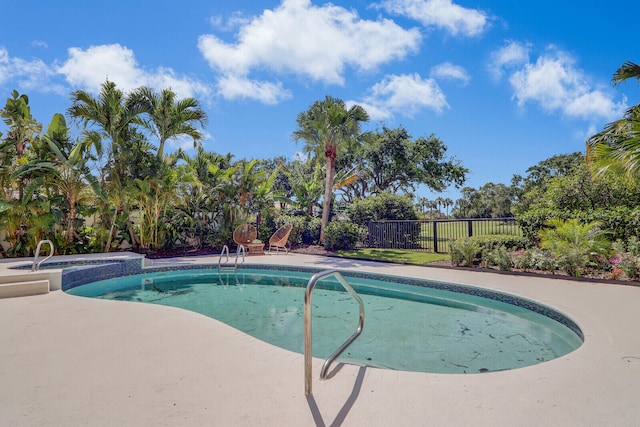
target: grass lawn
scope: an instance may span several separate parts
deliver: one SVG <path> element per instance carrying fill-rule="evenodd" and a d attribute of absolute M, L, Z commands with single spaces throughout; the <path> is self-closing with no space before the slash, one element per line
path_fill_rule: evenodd
<path fill-rule="evenodd" d="M 451 256 L 448 254 L 423 252 L 423 251 L 396 249 L 386 249 L 368 248 L 364 249 L 345 251 L 338 251 L 337 254 L 343 257 L 350 258 L 356 258 L 396 262 L 400 263 L 421 264 L 426 264 L 438 261 L 449 260 Z"/>

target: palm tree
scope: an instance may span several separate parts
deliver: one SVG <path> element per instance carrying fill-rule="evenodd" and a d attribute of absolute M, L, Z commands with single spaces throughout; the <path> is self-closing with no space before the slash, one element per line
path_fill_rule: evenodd
<path fill-rule="evenodd" d="M 448 218 L 449 216 L 449 209 L 454 203 L 452 199 L 447 197 L 448 198 L 443 198 L 441 202 L 443 207 L 445 210 L 445 218 Z"/>
<path fill-rule="evenodd" d="M 104 209 L 102 213 L 102 225 L 109 230 L 104 248 L 105 252 L 109 251 L 114 238 L 119 217 L 125 221 L 130 235 L 132 244 L 137 245 L 133 224 L 128 217 L 127 198 L 123 196 L 130 177 L 126 175 L 132 168 L 140 167 L 127 158 L 134 154 L 131 148 L 132 144 L 139 142 L 140 136 L 134 129 L 135 125 L 141 122 L 141 115 L 148 112 L 143 104 L 137 101 L 136 97 L 126 95 L 112 82 L 108 80 L 102 84 L 101 91 L 97 98 L 87 92 L 80 90 L 72 93 L 72 106 L 68 109 L 68 113 L 84 125 L 86 137 L 98 142 L 96 146 L 100 148 L 98 155 L 103 154 L 103 148 L 106 149 L 106 159 L 102 165 L 101 184 L 109 189 L 109 200 L 116 203 L 113 218 L 109 209 Z"/>
<path fill-rule="evenodd" d="M 301 112 L 296 119 L 298 130 L 294 131 L 293 136 L 296 141 L 305 140 L 304 151 L 309 154 L 324 155 L 326 163 L 324 199 L 321 226 L 320 242 L 324 242 L 324 231 L 328 222 L 334 183 L 336 158 L 346 146 L 360 142 L 361 136 L 360 124 L 369 120 L 368 114 L 361 106 L 355 105 L 347 109 L 344 101 L 326 95 L 325 100 L 314 102 L 307 111 Z"/>
<path fill-rule="evenodd" d="M 596 175 L 601 175 L 608 172 L 621 173 L 632 179 L 636 180 L 640 171 L 640 103 L 626 110 L 622 119 L 607 124 L 601 132 L 590 137 L 587 141 L 587 161 L 591 164 Z M 640 65 L 630 62 L 625 62 L 616 72 L 613 77 L 614 86 L 633 78 L 640 80 Z"/>
<path fill-rule="evenodd" d="M 15 89 L 11 98 L 8 98 L 4 107 L 0 109 L 0 116 L 8 127 L 8 131 L 3 141 L 0 145 L 0 155 L 2 174 L 0 178 L 6 186 L 3 185 L 3 189 L 10 194 L 4 194 L 8 198 L 14 198 L 12 193 L 15 189 L 17 192 L 17 199 L 22 199 L 25 184 L 25 180 L 21 177 L 17 181 L 13 181 L 10 177 L 15 171 L 17 165 L 24 164 L 22 160 L 25 155 L 25 152 L 32 143 L 38 134 L 42 131 L 42 126 L 31 114 L 28 97 L 24 94 L 20 95 Z"/>
<path fill-rule="evenodd" d="M 195 149 L 204 135 L 196 127 L 197 123 L 202 127 L 206 126 L 208 119 L 198 100 L 191 98 L 176 100 L 176 94 L 170 89 L 163 89 L 159 94 L 147 87 L 141 87 L 132 93 L 133 98 L 147 113 L 149 117 L 141 122 L 158 140 L 157 159 L 162 160 L 164 153 L 164 148 L 167 140 L 176 138 L 185 135 L 193 139 Z"/>

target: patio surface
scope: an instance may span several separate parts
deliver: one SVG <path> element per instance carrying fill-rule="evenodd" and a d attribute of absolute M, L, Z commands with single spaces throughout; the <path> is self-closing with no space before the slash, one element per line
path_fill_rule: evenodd
<path fill-rule="evenodd" d="M 578 350 L 553 361 L 510 371 L 466 375 L 413 373 L 345 365 L 330 380 L 318 380 L 322 360 L 314 359 L 313 397 L 304 397 L 303 356 L 260 341 L 215 320 L 186 310 L 154 305 L 82 298 L 55 291 L 45 295 L 0 299 L 0 426 L 475 426 L 640 426 L 640 287 L 369 262 L 293 254 L 251 257 L 247 262 L 330 267 L 408 276 L 481 286 L 529 298 L 555 308 L 572 318 L 584 332 L 585 342 Z M 176 258 L 166 262 L 188 263 L 201 262 L 217 263 L 217 257 Z M 6 263 L 0 263 L 0 275 L 4 274 Z"/>

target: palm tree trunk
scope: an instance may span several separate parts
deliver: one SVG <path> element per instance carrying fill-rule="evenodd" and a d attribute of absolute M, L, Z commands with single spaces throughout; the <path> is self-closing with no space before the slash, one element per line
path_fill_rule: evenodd
<path fill-rule="evenodd" d="M 335 156 L 327 155 L 326 158 L 327 169 L 326 170 L 326 176 L 324 197 L 321 224 L 320 240 L 320 244 L 324 244 L 324 232 L 329 220 L 330 208 L 331 207 L 332 191 L 335 175 Z"/>
<path fill-rule="evenodd" d="M 106 253 L 110 252 L 111 243 L 112 243 L 114 236 L 115 232 L 116 222 L 118 214 L 118 210 L 117 209 L 112 220 L 112 223 L 109 232 L 106 244 L 105 243 L 104 253 Z"/>
<path fill-rule="evenodd" d="M 74 237 L 75 233 L 74 229 L 73 222 L 76 212 L 76 206 L 75 201 L 72 197 L 68 196 L 69 204 L 69 216 L 67 224 L 67 242 L 72 244 Z"/>

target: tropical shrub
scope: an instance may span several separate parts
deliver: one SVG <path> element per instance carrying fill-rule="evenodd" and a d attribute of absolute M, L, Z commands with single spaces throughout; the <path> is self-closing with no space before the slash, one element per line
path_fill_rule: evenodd
<path fill-rule="evenodd" d="M 517 269 L 528 270 L 553 271 L 558 268 L 556 261 L 550 253 L 537 247 L 518 250 L 511 253 L 511 258 L 513 262 L 513 267 Z"/>
<path fill-rule="evenodd" d="M 565 221 L 558 219 L 552 219 L 547 222 L 548 228 L 540 231 L 541 248 L 549 251 L 557 261 L 560 268 L 572 276 L 579 276 L 584 268 L 589 264 L 592 259 L 599 255 L 607 255 L 611 248 L 610 244 L 598 222 L 593 222 L 586 224 L 581 224 L 576 218 Z"/>
<path fill-rule="evenodd" d="M 617 252 L 622 253 L 627 252 L 635 256 L 640 256 L 640 239 L 635 236 L 631 236 L 628 240 L 624 241 L 619 239 L 612 244 L 612 249 Z"/>
<path fill-rule="evenodd" d="M 359 243 L 361 243 L 366 232 L 365 228 L 351 222 L 333 221 L 328 224 L 325 230 L 324 243 L 325 248 L 330 251 L 355 249 Z"/>
<path fill-rule="evenodd" d="M 640 277 L 640 264 L 638 256 L 626 252 L 624 253 L 619 253 L 611 260 L 614 270 L 618 269 L 628 278 L 632 280 L 638 280 Z"/>
<path fill-rule="evenodd" d="M 518 250 L 527 246 L 527 240 L 522 237 L 510 235 L 495 234 L 497 235 L 482 235 L 469 237 L 452 242 L 450 251 L 451 251 L 452 264 L 471 266 L 475 260 L 482 262 L 488 266 L 498 266 L 499 268 L 510 269 L 513 263 L 507 260 L 508 252 Z"/>
<path fill-rule="evenodd" d="M 484 264 L 488 267 L 497 267 L 501 270 L 506 271 L 510 271 L 514 266 L 514 262 L 510 253 L 505 246 L 498 246 L 493 249 L 483 254 L 483 260 Z"/>
<path fill-rule="evenodd" d="M 469 237 L 479 244 L 483 253 L 486 253 L 499 247 L 503 247 L 508 250 L 516 250 L 524 248 L 527 246 L 528 242 L 525 238 L 519 236 L 503 234 L 495 234 L 491 235 L 481 235 Z"/>
<path fill-rule="evenodd" d="M 306 244 L 311 245 L 318 244 L 320 235 L 321 219 L 313 217 L 293 215 L 280 215 L 275 218 L 275 227 L 272 232 L 287 223 L 291 223 L 293 225 L 289 240 L 292 245 Z M 265 241 L 270 237 L 269 235 Z"/>
<path fill-rule="evenodd" d="M 463 265 L 469 267 L 473 266 L 475 262 L 481 258 L 482 248 L 479 242 L 475 239 L 471 237 L 451 241 L 450 248 L 451 261 L 453 265 L 459 266 Z"/>

